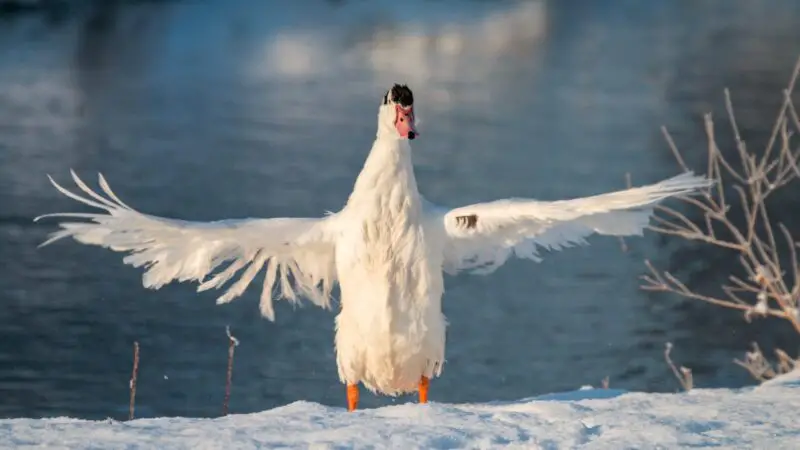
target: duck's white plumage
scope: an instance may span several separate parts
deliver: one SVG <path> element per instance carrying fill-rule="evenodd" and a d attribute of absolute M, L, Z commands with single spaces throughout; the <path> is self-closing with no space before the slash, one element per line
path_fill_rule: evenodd
<path fill-rule="evenodd" d="M 462 271 L 484 274 L 491 273 L 513 255 L 540 262 L 539 249 L 556 250 L 585 243 L 585 238 L 593 234 L 617 236 L 641 235 L 649 223 L 655 204 L 669 197 L 688 194 L 700 188 L 708 187 L 708 180 L 688 172 L 652 185 L 577 199 L 547 202 L 524 199 L 507 199 L 450 209 L 441 208 L 434 205 L 429 206 L 443 226 L 445 235 L 444 270 L 450 274 Z"/>
<path fill-rule="evenodd" d="M 407 128 L 398 126 L 399 106 L 390 89 L 380 106 L 377 138 L 343 210 L 320 218 L 284 218 L 229 220 L 204 223 L 161 218 L 140 213 L 119 200 L 101 175 L 98 181 L 105 197 L 93 191 L 72 172 L 74 182 L 86 196 L 79 196 L 51 181 L 63 194 L 102 211 L 98 213 L 59 213 L 42 216 L 84 220 L 64 222 L 44 245 L 71 235 L 77 241 L 128 253 L 123 262 L 145 268 L 143 286 L 156 289 L 172 281 L 199 281 L 198 291 L 225 288 L 217 303 L 226 303 L 241 295 L 259 272 L 266 271 L 260 302 L 261 314 L 274 321 L 273 296 L 296 302 L 304 296 L 320 307 L 329 308 L 332 288 L 338 281 L 341 292 L 341 310 L 337 316 L 335 342 L 340 380 L 348 384 L 362 383 L 372 391 L 390 395 L 417 390 L 421 376 L 439 376 L 445 357 L 445 318 L 442 312 L 443 271 L 489 273 L 513 256 L 539 261 L 539 249 L 557 249 L 581 243 L 592 233 L 621 236 L 641 234 L 648 223 L 655 204 L 668 197 L 687 194 L 710 185 L 705 178 L 686 173 L 652 185 L 579 199 L 549 202 L 521 199 L 510 199 L 449 209 L 430 204 L 418 192 L 412 162 Z"/>

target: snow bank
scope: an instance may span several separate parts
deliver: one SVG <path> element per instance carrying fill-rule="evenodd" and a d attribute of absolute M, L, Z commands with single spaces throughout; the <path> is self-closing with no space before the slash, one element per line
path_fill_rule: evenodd
<path fill-rule="evenodd" d="M 800 406 L 800 371 L 757 387 L 738 390 L 698 389 L 689 393 L 671 394 L 628 393 L 617 390 L 588 389 L 510 402 L 456 405 L 433 403 L 426 405 L 408 404 L 347 413 L 342 409 L 302 401 L 264 412 L 211 419 L 172 418 L 142 419 L 130 422 L 77 420 L 65 418 L 0 420 L 0 448 L 35 446 L 54 448 L 242 449 L 255 448 L 345 448 L 450 449 L 454 448 L 599 449 L 702 447 L 792 449 L 800 448 L 800 422 L 796 419 Z"/>

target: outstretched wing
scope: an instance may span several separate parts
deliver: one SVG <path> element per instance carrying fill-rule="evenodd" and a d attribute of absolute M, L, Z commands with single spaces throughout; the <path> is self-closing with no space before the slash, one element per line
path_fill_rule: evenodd
<path fill-rule="evenodd" d="M 96 213 L 57 213 L 36 217 L 36 221 L 45 218 L 82 219 L 77 221 L 69 220 L 59 223 L 61 230 L 53 233 L 43 246 L 69 236 L 82 243 L 100 246 L 128 254 L 122 261 L 135 267 L 144 267 L 143 286 L 155 290 L 172 281 L 199 281 L 198 291 L 220 288 L 233 278 L 239 276 L 217 300 L 217 304 L 226 303 L 241 295 L 262 268 L 266 271 L 260 303 L 261 314 L 274 321 L 273 289 L 282 297 L 293 302 L 304 296 L 320 307 L 329 308 L 331 291 L 336 279 L 334 256 L 336 232 L 336 214 L 320 218 L 285 218 L 228 220 L 209 222 L 194 222 L 157 217 L 141 213 L 128 206 L 114 194 L 103 176 L 99 174 L 99 184 L 106 197 L 94 192 L 72 171 L 73 180 L 87 197 L 70 192 L 50 178 L 51 183 L 63 194 L 86 205 L 102 210 Z"/>
<path fill-rule="evenodd" d="M 656 203 L 669 197 L 688 194 L 711 185 L 709 180 L 688 172 L 655 184 L 594 196 L 569 200 L 548 202 L 523 199 L 508 199 L 476 204 L 448 210 L 431 205 L 428 209 L 433 221 L 442 225 L 445 240 L 444 251 L 444 270 L 452 274 L 461 271 L 484 274 L 493 272 L 512 255 L 536 261 L 541 260 L 538 253 L 539 249 L 556 250 L 585 243 L 585 238 L 594 233 L 619 236 L 640 235 L 648 224 Z"/>

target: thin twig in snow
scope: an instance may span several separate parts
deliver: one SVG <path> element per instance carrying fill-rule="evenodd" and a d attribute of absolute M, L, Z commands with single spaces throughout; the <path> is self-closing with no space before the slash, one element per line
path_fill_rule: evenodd
<path fill-rule="evenodd" d="M 139 344 L 137 340 L 134 343 L 133 366 L 131 378 L 129 382 L 130 395 L 129 408 L 129 420 L 133 420 L 134 416 L 135 402 L 136 391 L 138 371 L 139 359 Z"/>
<path fill-rule="evenodd" d="M 693 381 L 692 372 L 689 368 L 682 366 L 678 369 L 672 360 L 670 354 L 673 346 L 671 342 L 667 342 L 665 349 L 664 356 L 667 363 L 685 391 L 690 391 L 693 387 Z"/>
<path fill-rule="evenodd" d="M 223 416 L 228 415 L 229 406 L 229 402 L 231 390 L 232 374 L 234 355 L 235 347 L 239 345 L 239 341 L 231 334 L 229 326 L 226 326 L 226 333 L 229 342 L 228 351 L 228 360 L 227 369 L 226 388 L 223 406 Z"/>

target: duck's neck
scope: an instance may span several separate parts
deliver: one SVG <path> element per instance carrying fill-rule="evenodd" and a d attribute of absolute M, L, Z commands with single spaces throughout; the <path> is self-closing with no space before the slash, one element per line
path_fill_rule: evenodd
<path fill-rule="evenodd" d="M 361 202 L 373 202 L 377 199 L 389 196 L 396 197 L 403 197 L 405 202 L 418 203 L 419 196 L 411 158 L 411 150 L 408 140 L 380 136 L 376 139 L 360 173 L 356 180 L 353 191 L 348 201 L 348 205 Z"/>

